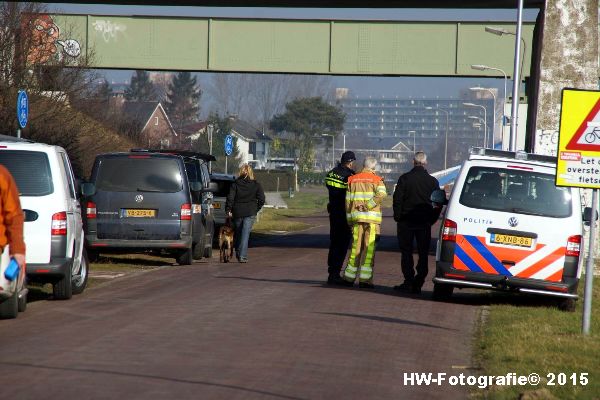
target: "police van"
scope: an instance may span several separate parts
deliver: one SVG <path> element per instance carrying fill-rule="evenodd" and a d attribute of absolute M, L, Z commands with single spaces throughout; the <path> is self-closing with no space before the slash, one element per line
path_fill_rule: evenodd
<path fill-rule="evenodd" d="M 442 224 L 436 252 L 436 273 L 434 279 L 434 298 L 440 300 L 450 298 L 454 288 L 473 288 L 492 289 L 551 296 L 559 298 L 561 309 L 574 310 L 578 283 L 582 269 L 581 245 L 583 221 L 579 188 L 555 187 L 556 158 L 542 155 L 474 148 L 462 166 L 455 183 Z"/>

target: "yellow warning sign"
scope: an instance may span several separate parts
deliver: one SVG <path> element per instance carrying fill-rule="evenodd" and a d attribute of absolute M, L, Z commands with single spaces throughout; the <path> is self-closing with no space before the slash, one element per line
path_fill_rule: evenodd
<path fill-rule="evenodd" d="M 556 186 L 564 186 L 590 188 L 600 188 L 600 91 L 589 91 L 573 89 L 563 89 L 562 93 L 561 116 L 560 120 L 556 182 Z"/>

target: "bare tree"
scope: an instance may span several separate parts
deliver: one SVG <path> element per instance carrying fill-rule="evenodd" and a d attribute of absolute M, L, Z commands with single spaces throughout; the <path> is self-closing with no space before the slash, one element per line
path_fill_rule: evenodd
<path fill-rule="evenodd" d="M 285 108 L 285 104 L 295 99 L 310 97 L 321 97 L 329 100 L 333 86 L 330 76 L 310 75 L 265 74 L 214 73 L 210 78 L 206 88 L 212 104 L 204 108 L 222 114 L 236 114 L 241 118 L 266 129 L 270 120 L 274 115 L 282 113 Z"/>
<path fill-rule="evenodd" d="M 19 90 L 27 90 L 30 110 L 27 127 L 22 131 L 23 137 L 64 147 L 72 158 L 75 168 L 79 175 L 84 175 L 96 151 L 127 147 L 129 143 L 121 139 L 113 132 L 96 123 L 74 107 L 88 92 L 90 82 L 95 80 L 94 73 L 88 68 L 93 57 L 90 51 L 83 51 L 78 38 L 72 36 L 73 27 L 58 23 L 47 11 L 43 3 L 25 2 L 0 2 L 0 133 L 14 136 L 17 130 L 16 101 Z"/>

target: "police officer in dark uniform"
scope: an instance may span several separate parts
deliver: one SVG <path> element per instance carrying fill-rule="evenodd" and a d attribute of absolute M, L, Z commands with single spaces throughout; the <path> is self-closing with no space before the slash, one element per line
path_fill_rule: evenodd
<path fill-rule="evenodd" d="M 356 159 L 355 154 L 350 151 L 342 153 L 341 162 L 326 175 L 325 184 L 329 193 L 329 202 L 327 208 L 329 214 L 330 226 L 330 244 L 328 256 L 328 284 L 337 284 L 347 286 L 347 282 L 340 277 L 340 272 L 343 266 L 348 248 L 352 237 L 352 233 L 347 221 L 345 203 L 348 177 L 355 174 L 352 168 L 353 163 Z"/>

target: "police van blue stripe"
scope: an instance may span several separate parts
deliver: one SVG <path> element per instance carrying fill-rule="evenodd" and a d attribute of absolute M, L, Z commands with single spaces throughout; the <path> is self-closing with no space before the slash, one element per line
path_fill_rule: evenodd
<path fill-rule="evenodd" d="M 513 276 L 496 257 L 485 247 L 477 237 L 473 236 L 469 236 L 465 235 L 465 237 L 469 243 L 473 246 L 474 249 L 478 251 L 499 274 L 507 276 Z"/>
<path fill-rule="evenodd" d="M 483 270 L 468 256 L 460 246 L 456 246 L 455 250 L 455 254 L 469 269 L 470 270 L 474 272 L 483 272 Z"/>

